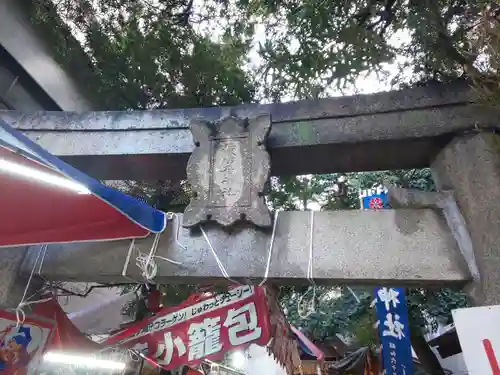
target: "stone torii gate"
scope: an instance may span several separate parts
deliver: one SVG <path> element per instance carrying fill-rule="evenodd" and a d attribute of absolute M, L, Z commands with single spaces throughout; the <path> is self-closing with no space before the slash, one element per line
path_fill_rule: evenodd
<path fill-rule="evenodd" d="M 265 278 L 278 283 L 302 283 L 306 280 L 311 246 L 315 281 L 320 284 L 377 284 L 439 286 L 468 284 L 477 304 L 500 303 L 500 137 L 494 133 L 499 126 L 499 111 L 475 105 L 473 93 L 466 86 L 455 84 L 420 88 L 378 94 L 270 105 L 247 105 L 230 108 L 85 113 L 53 112 L 27 114 L 10 111 L 0 112 L 0 117 L 53 153 L 94 177 L 102 179 L 182 179 L 187 175 L 198 194 L 187 210 L 183 221 L 180 216 L 160 238 L 156 254 L 182 263 L 177 265 L 158 260 L 157 283 L 197 283 L 226 281 L 210 248 L 215 250 L 229 277 L 242 282 L 257 282 Z M 274 229 L 260 192 L 271 168 L 272 175 L 340 172 L 425 167 L 432 167 L 440 193 L 422 193 L 397 189 L 390 192 L 400 208 L 376 211 L 341 211 L 280 213 Z M 40 274 L 47 280 L 116 283 L 142 278 L 133 261 L 124 269 L 132 242 L 120 241 L 48 246 Z M 0 304 L 16 305 L 24 285 L 18 281 L 29 274 L 39 253 L 39 246 L 24 249 L 2 249 L 0 253 Z M 154 238 L 136 240 L 134 251 L 149 252 Z M 207 237 L 198 229 L 201 222 Z"/>

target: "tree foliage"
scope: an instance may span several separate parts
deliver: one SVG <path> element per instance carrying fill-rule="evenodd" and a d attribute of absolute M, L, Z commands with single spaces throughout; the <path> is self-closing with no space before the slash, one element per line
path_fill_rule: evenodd
<path fill-rule="evenodd" d="M 360 344 L 376 346 L 378 341 L 376 331 L 373 327 L 376 321 L 374 309 L 370 308 L 370 304 L 373 299 L 373 288 L 365 287 L 353 287 L 333 288 L 317 287 L 316 310 L 304 319 L 300 313 L 302 299 L 310 297 L 313 286 L 299 288 L 287 288 L 282 297 L 282 302 L 290 321 L 308 332 L 311 337 L 321 341 L 338 334 L 353 338 Z M 406 292 L 409 314 L 410 327 L 413 347 L 422 363 L 431 374 L 445 374 L 424 338 L 424 334 L 437 327 L 437 323 L 448 324 L 452 322 L 451 310 L 468 306 L 468 298 L 458 290 L 442 289 L 408 288 Z M 392 185 L 428 191 L 434 190 L 434 185 L 429 168 L 418 170 L 407 170 L 353 173 L 347 175 L 348 188 L 344 197 L 323 194 L 322 198 L 326 203 L 321 206 L 327 209 L 359 209 L 359 190 L 371 188 L 380 184 Z M 338 180 L 338 175 L 314 176 L 305 180 L 297 177 L 298 183 L 294 183 L 287 180 L 279 194 L 281 201 L 292 202 L 301 201 L 304 208 L 310 203 L 302 200 L 307 198 L 310 202 L 318 196 L 308 193 L 313 191 L 310 186 L 323 186 L 323 193 L 329 190 L 324 188 Z M 286 194 L 286 199 L 281 198 Z"/>
<path fill-rule="evenodd" d="M 388 84 L 408 86 L 424 84 L 430 81 L 445 82 L 461 77 L 475 78 L 496 75 L 495 49 L 500 7 L 496 2 L 483 0 L 352 0 L 348 1 L 300 0 L 156 0 L 41 0 L 34 2 L 21 0 L 31 12 L 33 22 L 41 27 L 50 45 L 57 41 L 54 50 L 64 65 L 74 71 L 84 84 L 92 82 L 93 94 L 105 109 L 172 108 L 205 106 L 251 102 L 257 98 L 278 102 L 286 98 L 318 98 L 350 86 L 366 74 L 376 74 L 380 82 L 392 79 Z M 78 48 L 75 38 L 84 46 L 85 54 Z"/>
<path fill-rule="evenodd" d="M 128 110 L 232 105 L 263 100 L 276 102 L 291 98 L 318 98 L 351 86 L 367 74 L 377 74 L 381 82 L 387 81 L 389 66 L 396 69 L 389 84 L 400 86 L 413 86 L 433 82 L 445 82 L 461 78 L 472 78 L 488 99 L 499 105 L 498 75 L 500 50 L 499 5 L 493 1 L 477 0 L 331 0 L 205 0 L 198 4 L 191 0 L 42 0 L 33 2 L 21 0 L 32 16 L 32 21 L 41 28 L 60 63 L 71 70 L 87 88 L 100 108 Z M 430 191 L 435 188 L 428 169 L 347 174 L 348 185 L 339 186 L 339 174 L 293 177 L 274 177 L 269 184 L 268 202 L 275 209 L 295 210 L 315 207 L 322 209 L 359 209 L 358 189 L 382 183 Z M 297 302 L 308 290 L 308 286 L 300 288 L 283 288 L 282 301 L 291 320 L 318 338 L 326 338 L 337 333 L 352 334 L 361 340 L 372 344 L 376 342 L 371 328 L 372 312 L 368 307 L 372 292 L 370 288 L 353 288 L 355 295 L 347 288 L 321 288 L 321 294 L 331 296 L 318 301 L 319 311 L 304 320 L 297 315 Z M 415 288 L 407 290 L 413 331 L 421 335 L 426 313 L 448 322 L 450 308 L 465 306 L 467 302 L 463 295 L 448 289 L 432 290 Z M 165 211 L 181 212 L 189 197 L 189 187 L 182 183 L 163 181 L 124 182 L 128 191 Z M 192 287 L 181 288 L 165 286 L 166 300 L 177 301 L 191 292 Z"/>
<path fill-rule="evenodd" d="M 361 74 L 378 73 L 382 80 L 388 63 L 396 63 L 399 71 L 393 78 L 392 85 L 415 85 L 431 81 L 444 82 L 466 76 L 476 75 L 480 72 L 491 72 L 490 66 L 483 65 L 478 69 L 483 47 L 479 37 L 478 30 L 485 8 L 498 13 L 498 5 L 494 2 L 471 0 L 405 0 L 362 0 L 340 1 L 306 0 L 240 0 L 240 4 L 261 16 L 266 27 L 266 38 L 260 45 L 260 52 L 265 62 L 261 71 L 266 80 L 267 96 L 278 100 L 284 91 L 296 97 L 327 95 L 332 88 L 340 89 L 355 82 Z"/>
<path fill-rule="evenodd" d="M 148 0 L 103 0 L 99 1 L 83 0 L 46 0 L 27 5 L 32 8 L 33 20 L 47 31 L 57 23 L 56 14 L 66 22 L 66 26 L 59 24 L 59 28 L 70 28 L 71 33 L 66 29 L 63 38 L 59 38 L 57 47 L 59 54 L 66 54 L 66 65 L 72 65 L 71 58 L 80 59 L 81 55 L 67 55 L 65 49 L 77 36 L 87 56 L 85 69 L 92 72 L 95 93 L 106 109 L 137 109 L 203 107 L 217 105 L 233 105 L 254 100 L 254 81 L 250 73 L 244 69 L 252 36 L 252 29 L 243 23 L 227 23 L 218 41 L 211 40 L 210 36 L 197 31 L 197 26 L 204 17 L 210 17 L 215 14 L 215 5 L 196 14 L 192 0 L 164 0 L 152 2 Z M 46 17 L 49 10 L 52 17 Z"/>
<path fill-rule="evenodd" d="M 300 208 L 298 204 L 292 205 L 287 203 L 282 207 L 293 210 L 306 207 L 313 201 L 318 202 L 318 197 L 321 196 L 322 202 L 321 207 L 325 209 L 359 209 L 359 190 L 371 188 L 380 184 L 391 185 L 427 191 L 434 191 L 434 183 L 429 169 L 405 170 L 353 173 L 347 174 L 348 182 L 348 188 L 345 196 L 337 196 L 327 191 L 334 192 L 336 189 L 327 189 L 337 182 L 341 175 L 335 174 L 310 176 L 306 178 L 300 177 L 290 178 L 280 184 L 275 185 L 278 190 L 270 193 L 271 200 L 277 205 L 283 202 L 300 202 Z M 425 324 L 422 312 L 439 318 L 445 323 L 451 322 L 450 312 L 452 308 L 464 306 L 467 302 L 464 295 L 448 289 L 428 291 L 420 288 L 408 290 L 409 303 L 415 325 L 422 328 Z M 306 288 L 286 290 L 284 300 L 289 312 L 299 325 L 306 324 L 310 327 L 311 322 L 302 322 L 296 313 L 296 304 L 303 293 L 310 289 Z M 358 303 L 349 290 L 344 288 L 340 294 L 339 298 L 346 298 L 341 303 L 354 304 L 363 309 L 367 306 L 367 296 L 371 294 L 371 288 L 353 288 L 364 303 Z M 341 332 L 350 326 L 347 322 L 349 317 L 353 317 L 354 323 L 359 316 L 347 308 L 349 312 L 335 323 L 327 325 L 331 331 L 320 333 L 318 338 Z M 323 311 L 335 311 L 334 316 L 338 312 L 328 307 Z M 324 294 L 324 287 L 318 294 Z M 309 186 L 322 188 L 316 190 Z M 329 302 L 321 301 L 328 306 Z M 308 183 L 305 188 L 304 180 Z"/>

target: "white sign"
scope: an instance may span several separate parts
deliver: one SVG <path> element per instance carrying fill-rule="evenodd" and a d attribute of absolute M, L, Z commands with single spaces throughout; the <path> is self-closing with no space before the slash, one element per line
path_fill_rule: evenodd
<path fill-rule="evenodd" d="M 455 325 L 465 361 L 470 375 L 500 375 L 500 305 L 495 306 L 477 307 L 453 310 L 452 313 Z"/>

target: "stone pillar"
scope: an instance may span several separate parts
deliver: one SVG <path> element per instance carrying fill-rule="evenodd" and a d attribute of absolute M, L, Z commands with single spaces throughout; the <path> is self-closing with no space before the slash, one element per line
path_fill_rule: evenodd
<path fill-rule="evenodd" d="M 465 219 L 471 238 L 477 265 L 479 269 L 480 279 L 472 295 L 475 303 L 479 305 L 500 304 L 500 136 L 492 133 L 479 133 L 477 134 L 457 137 L 438 154 L 431 166 L 438 189 L 443 190 L 452 190 L 459 208 Z"/>
<path fill-rule="evenodd" d="M 19 276 L 19 272 L 21 264 L 28 249 L 28 247 L 17 247 L 13 248 L 0 248 L 0 308 L 13 308 L 17 307 L 22 297 L 28 281 L 28 277 L 24 277 Z M 40 279 L 34 276 L 27 294 L 27 299 L 41 287 L 42 283 Z"/>

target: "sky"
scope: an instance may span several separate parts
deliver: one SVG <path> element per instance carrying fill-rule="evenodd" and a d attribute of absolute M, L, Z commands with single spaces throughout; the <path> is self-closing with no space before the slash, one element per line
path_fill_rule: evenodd
<path fill-rule="evenodd" d="M 346 95 L 367 94 L 391 90 L 390 81 L 399 71 L 400 64 L 404 63 L 404 57 L 398 56 L 392 63 L 381 65 L 384 72 L 384 77 L 380 76 L 375 73 L 361 74 L 353 85 L 342 90 L 335 89 L 331 89 L 326 92 L 329 97 L 334 97 Z M 265 42 L 266 36 L 265 25 L 261 24 L 256 27 L 252 50 L 249 55 L 249 61 L 246 68 L 249 70 L 255 70 L 262 66 L 263 61 L 258 52 L 259 43 Z M 209 36 L 213 41 L 219 41 L 222 35 L 223 28 L 220 20 L 200 22 L 196 27 L 199 32 Z M 398 47 L 410 41 L 409 33 L 403 30 L 393 35 L 389 40 L 389 44 Z M 207 0 L 194 0 L 193 7 L 194 9 L 193 14 L 203 14 Z M 64 21 L 68 24 L 77 40 L 84 45 L 84 35 L 75 28 L 68 20 L 63 17 Z M 149 4 L 156 7 L 158 4 L 158 0 L 148 0 Z M 94 7 L 98 7 L 99 0 L 90 0 Z M 295 98 L 290 97 L 285 97 L 282 101 L 290 101 Z M 52 0 L 53 3 L 57 3 L 62 0 Z M 264 98 L 263 102 L 267 101 Z"/>
<path fill-rule="evenodd" d="M 341 91 L 337 90 L 330 90 L 327 92 L 328 96 L 333 97 L 348 95 L 366 94 L 370 94 L 384 91 L 388 91 L 392 89 L 389 83 L 396 75 L 399 71 L 399 65 L 405 62 L 405 58 L 402 56 L 398 56 L 395 61 L 389 64 L 383 64 L 382 67 L 387 74 L 386 78 L 384 79 L 374 73 L 364 74 L 360 74 L 354 85 Z M 262 64 L 262 60 L 259 55 L 258 50 L 259 42 L 265 41 L 265 29 L 263 25 L 260 25 L 256 30 L 253 49 L 250 53 L 250 66 L 254 68 L 258 67 Z M 399 47 L 409 41 L 410 37 L 409 32 L 398 32 L 389 39 L 389 44 L 396 47 Z"/>
<path fill-rule="evenodd" d="M 370 94 L 393 89 L 389 84 L 399 71 L 399 66 L 404 63 L 406 58 L 402 56 L 398 56 L 391 64 L 382 64 L 382 69 L 387 75 L 383 78 L 374 73 L 366 74 L 361 74 L 353 86 L 347 88 L 341 91 L 337 90 L 331 90 L 327 91 L 328 96 L 333 97 L 348 95 L 365 94 Z M 252 50 L 250 51 L 248 68 L 256 70 L 262 65 L 263 61 L 260 56 L 258 50 L 259 43 L 263 43 L 266 39 L 265 25 L 261 24 L 256 27 Z M 198 31 L 208 36 L 215 41 L 219 41 L 223 31 L 223 27 L 216 22 L 204 22 L 197 27 Z M 408 31 L 404 30 L 396 33 L 389 38 L 388 43 L 395 47 L 400 47 L 410 41 L 410 35 Z M 194 5 L 195 12 L 203 13 L 204 4 L 206 0 L 194 0 Z M 293 98 L 284 98 L 283 102 L 293 100 Z M 408 71 L 407 75 L 411 75 L 411 71 Z"/>

